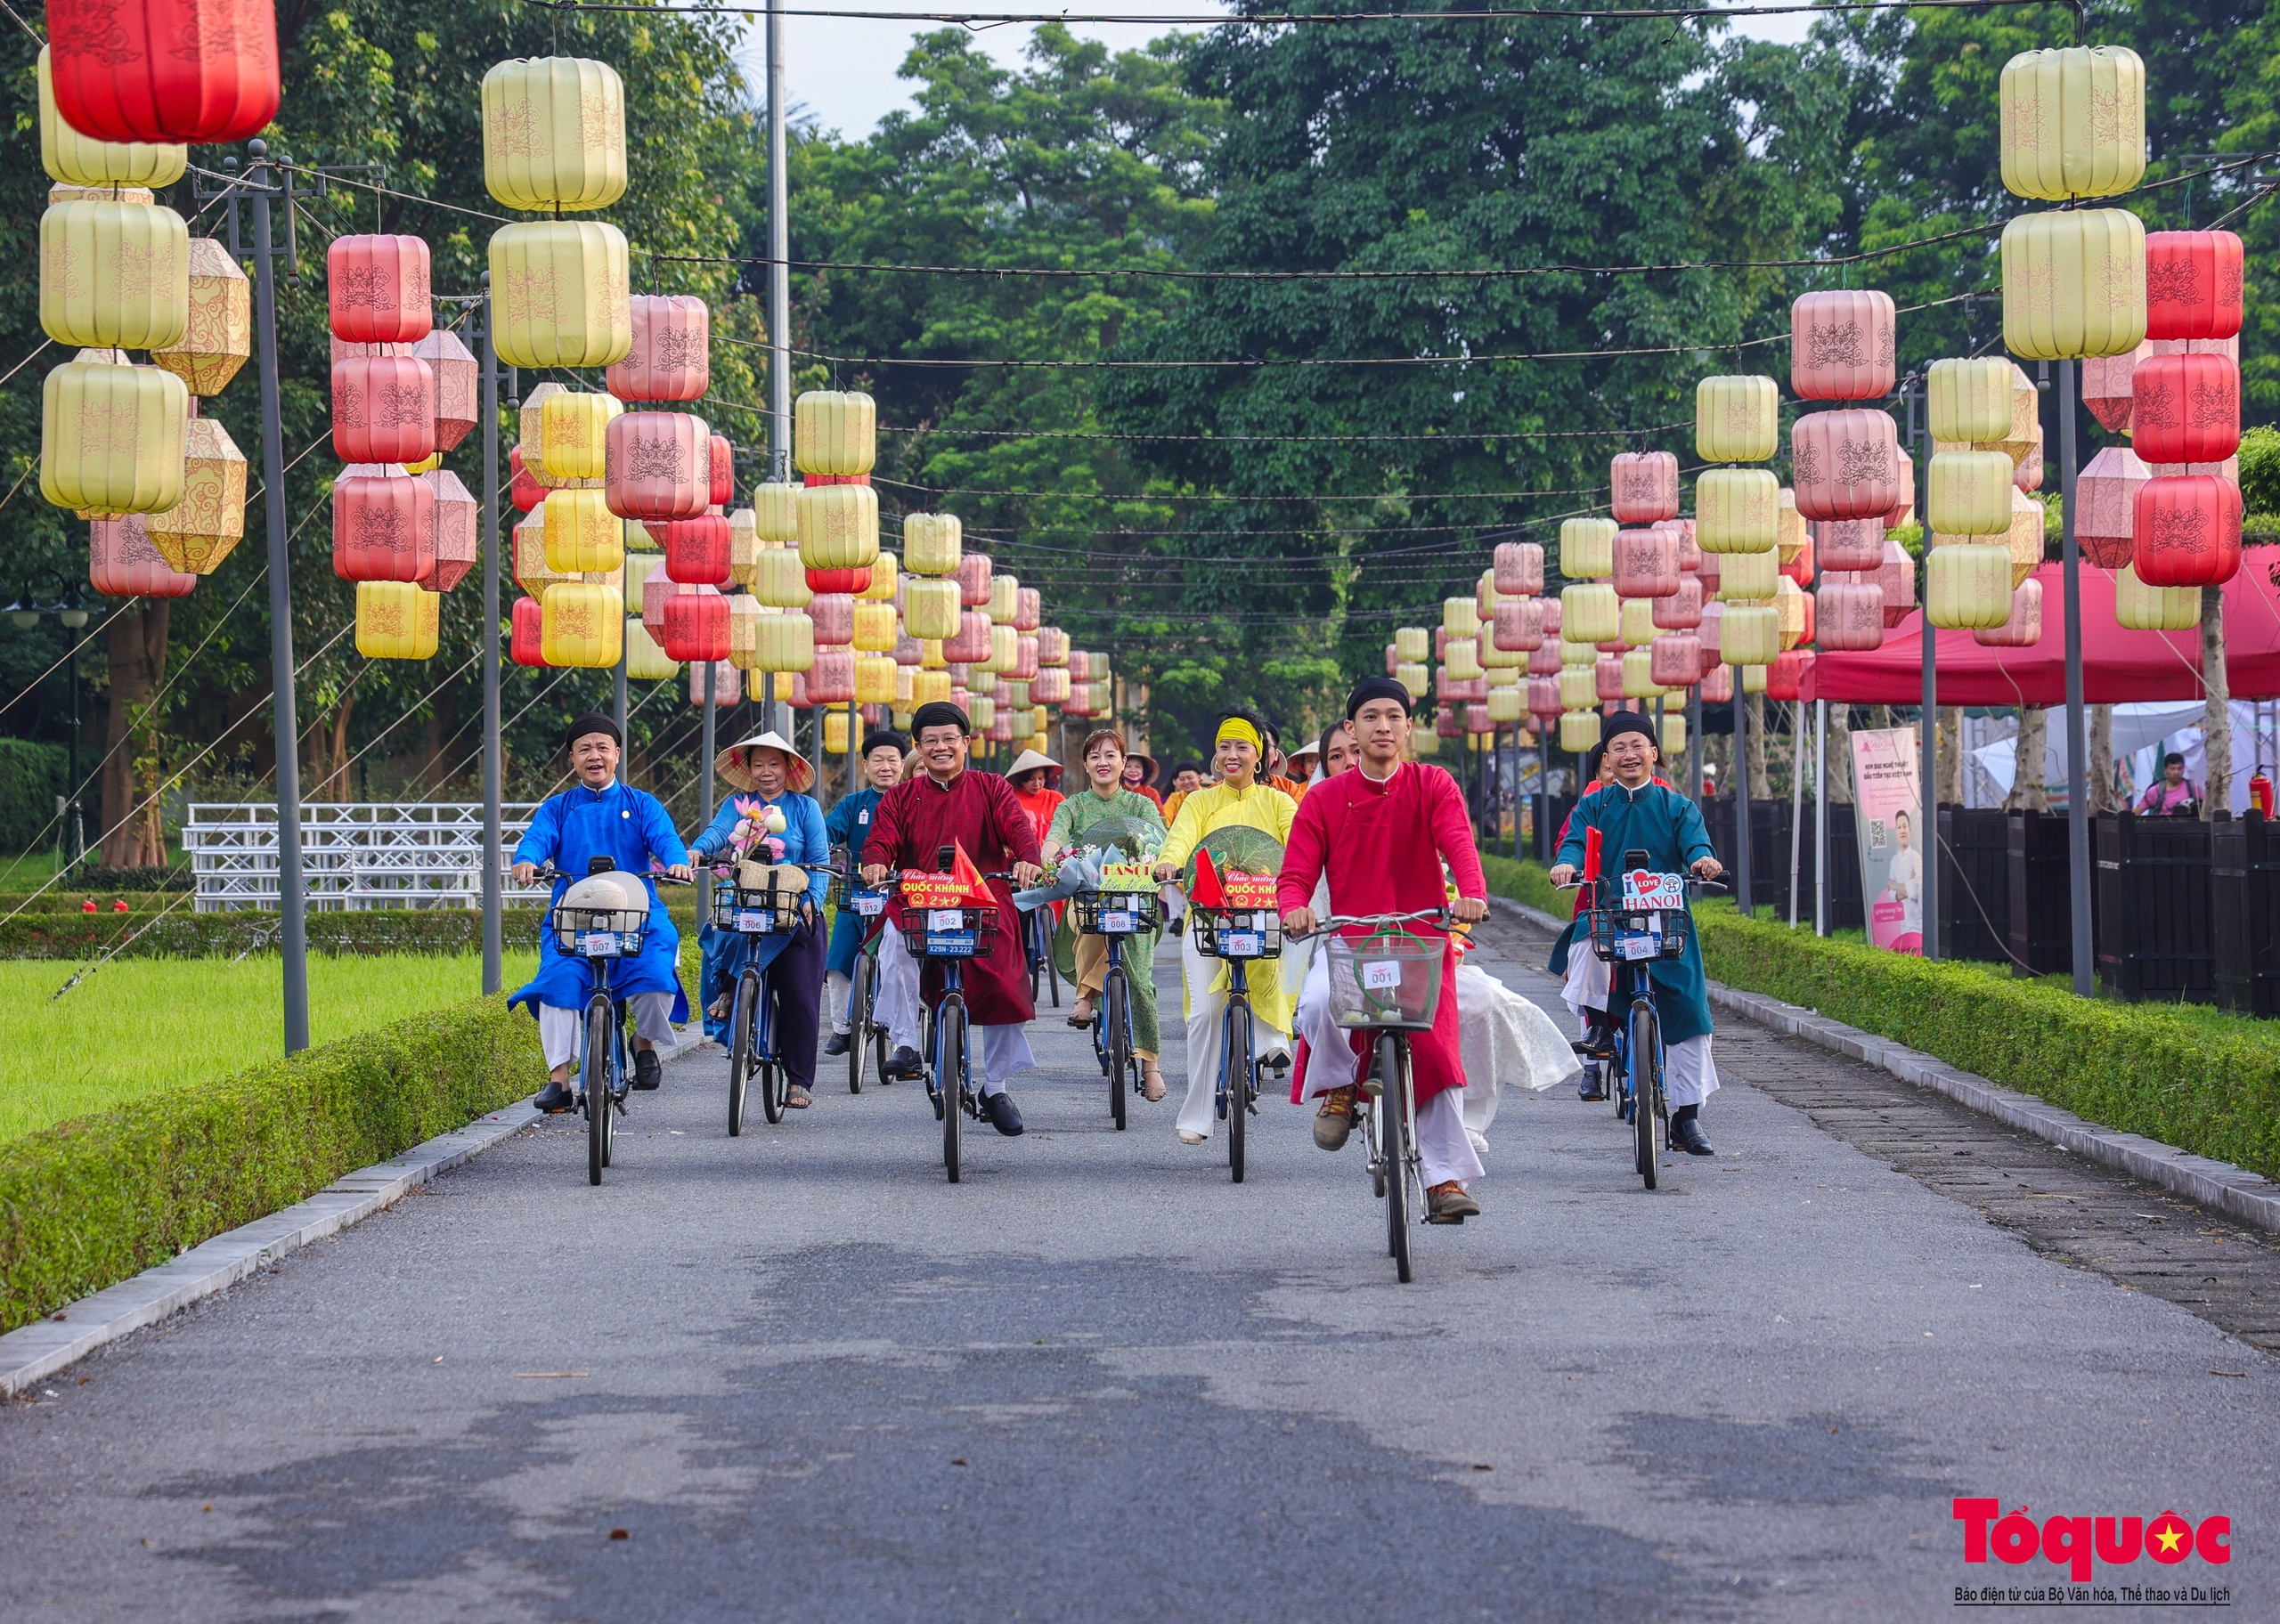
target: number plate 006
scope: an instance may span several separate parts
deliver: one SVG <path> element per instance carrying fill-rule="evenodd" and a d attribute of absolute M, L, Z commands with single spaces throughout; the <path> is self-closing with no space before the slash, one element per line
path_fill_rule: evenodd
<path fill-rule="evenodd" d="M 736 914 L 736 930 L 745 933 L 767 933 L 771 930 L 772 919 L 767 912 L 757 910 L 743 910 Z"/>

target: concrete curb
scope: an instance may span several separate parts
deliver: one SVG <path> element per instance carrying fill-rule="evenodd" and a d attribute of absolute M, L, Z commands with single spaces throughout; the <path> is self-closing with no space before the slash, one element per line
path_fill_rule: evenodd
<path fill-rule="evenodd" d="M 1714 1007 L 1882 1068 L 1912 1085 L 1936 1091 L 1969 1108 L 2102 1165 L 2121 1171 L 2251 1226 L 2280 1234 L 2280 1185 L 2251 1171 L 2191 1153 L 2146 1137 L 2103 1127 L 2027 1093 L 2011 1090 L 1924 1053 L 1772 997 L 1736 989 L 1712 980 L 1707 992 Z M 1566 923 L 1543 910 L 1498 897 L 1491 902 L 1544 929 L 1562 930 Z"/>

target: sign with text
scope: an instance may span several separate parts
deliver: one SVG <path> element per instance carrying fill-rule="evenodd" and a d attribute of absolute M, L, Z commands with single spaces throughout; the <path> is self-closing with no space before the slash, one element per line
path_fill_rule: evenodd
<path fill-rule="evenodd" d="M 1921 956 L 1925 925 L 1922 905 L 1927 840 L 1920 793 L 1917 728 L 1855 731 L 1851 735 L 1856 808 L 1855 824 L 1865 912 L 1871 945 L 1890 950 Z"/>

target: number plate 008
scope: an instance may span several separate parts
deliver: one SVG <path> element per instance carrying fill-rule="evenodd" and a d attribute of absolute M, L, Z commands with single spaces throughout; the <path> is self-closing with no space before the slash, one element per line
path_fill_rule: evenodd
<path fill-rule="evenodd" d="M 1103 913 L 1100 917 L 1100 929 L 1104 933 L 1132 933 L 1135 929 L 1133 914 L 1128 911 Z"/>

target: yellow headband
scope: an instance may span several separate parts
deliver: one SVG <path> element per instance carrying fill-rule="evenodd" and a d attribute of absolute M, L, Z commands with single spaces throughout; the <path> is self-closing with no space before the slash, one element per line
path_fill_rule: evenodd
<path fill-rule="evenodd" d="M 1264 751 L 1263 740 L 1258 729 L 1241 717 L 1230 717 L 1222 720 L 1215 739 L 1215 747 L 1232 740 L 1250 743 L 1263 757 Z"/>

